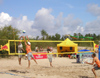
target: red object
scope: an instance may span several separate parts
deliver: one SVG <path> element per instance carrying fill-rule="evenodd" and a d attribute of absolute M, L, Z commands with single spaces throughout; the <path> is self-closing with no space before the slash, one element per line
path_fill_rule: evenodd
<path fill-rule="evenodd" d="M 97 45 L 95 45 L 95 47 L 100 47 Z"/>
<path fill-rule="evenodd" d="M 35 59 L 47 59 L 47 54 L 35 54 L 33 55 Z M 37 52 L 40 53 L 48 53 L 46 52 Z"/>
<path fill-rule="evenodd" d="M 67 56 L 70 58 L 70 55 Z"/>
<path fill-rule="evenodd" d="M 5 45 L 1 48 L 5 50 L 8 49 L 8 46 Z"/>

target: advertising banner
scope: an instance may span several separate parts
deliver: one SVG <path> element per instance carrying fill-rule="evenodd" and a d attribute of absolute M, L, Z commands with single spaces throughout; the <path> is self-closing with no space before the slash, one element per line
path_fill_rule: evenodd
<path fill-rule="evenodd" d="M 34 58 L 37 59 L 47 59 L 47 54 L 33 54 Z M 48 53 L 46 52 L 37 52 L 40 53 Z"/>

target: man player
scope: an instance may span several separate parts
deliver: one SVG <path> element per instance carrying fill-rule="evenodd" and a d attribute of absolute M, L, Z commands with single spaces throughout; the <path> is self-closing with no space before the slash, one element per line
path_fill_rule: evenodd
<path fill-rule="evenodd" d="M 94 72 L 95 78 L 97 78 L 97 76 L 95 72 L 95 70 L 99 70 L 100 68 L 100 62 L 98 58 L 97 58 L 95 53 L 92 54 L 93 62 L 92 63 L 84 62 L 91 65 L 94 65 L 94 67 L 92 70 L 93 74 Z M 94 64 L 94 63 L 95 63 L 96 64 Z"/>
<path fill-rule="evenodd" d="M 22 53 L 24 51 L 25 52 L 24 48 L 23 50 L 23 46 L 21 42 L 22 41 L 19 41 L 18 46 L 18 51 L 19 55 L 18 56 L 19 65 L 21 65 L 21 61 L 22 55 L 19 53 Z M 18 39 L 21 40 L 22 36 Z"/>
<path fill-rule="evenodd" d="M 30 61 L 32 57 L 33 59 L 36 63 L 37 65 L 37 61 L 35 60 L 33 54 L 32 56 L 31 44 L 27 35 L 26 37 L 28 40 L 27 44 L 24 36 L 23 37 L 26 47 L 26 49 L 28 60 L 28 68 L 30 68 Z"/>

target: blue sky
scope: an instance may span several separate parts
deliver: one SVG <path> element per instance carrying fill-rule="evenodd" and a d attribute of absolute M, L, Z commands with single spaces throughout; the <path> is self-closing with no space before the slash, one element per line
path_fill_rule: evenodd
<path fill-rule="evenodd" d="M 53 12 L 52 10 L 52 13 L 56 18 L 57 16 L 60 12 L 62 12 L 64 13 L 63 17 L 67 16 L 69 14 L 74 14 L 75 18 L 81 18 L 81 19 L 89 21 L 95 19 L 95 17 L 88 13 L 87 10 L 87 5 L 90 4 L 95 4 L 93 3 L 98 4 L 100 3 L 100 0 L 3 0 L 2 6 L 1 4 L 0 7 L 0 12 L 2 12 L 2 11 L 9 14 L 10 15 L 14 17 L 18 17 L 22 15 L 24 15 L 29 16 L 27 17 L 31 20 L 33 20 L 37 11 L 43 7 L 46 8 L 52 8 Z M 87 16 L 91 18 L 86 18 Z M 86 17 L 83 16 L 85 15 Z"/>
<path fill-rule="evenodd" d="M 24 16 L 27 16 L 27 19 L 34 22 L 36 18 L 36 14 L 39 13 L 37 12 L 43 8 L 50 10 L 49 9 L 53 10 L 50 13 L 48 13 L 54 17 L 54 19 L 58 17 L 60 13 L 64 14 L 62 16 L 62 18 L 66 18 L 67 16 L 71 14 L 72 16 L 73 14 L 73 18 L 72 20 L 80 19 L 83 22 L 79 25 L 82 25 L 82 27 L 86 27 L 84 26 L 89 22 L 95 21 L 99 15 L 98 16 L 94 15 L 93 16 L 93 12 L 88 10 L 88 5 L 91 4 L 90 8 L 91 7 L 92 9 L 92 5 L 98 5 L 97 8 L 99 8 L 100 6 L 100 0 L 2 0 L 2 3 L 1 0 L 0 1 L 0 13 L 4 12 L 5 13 L 6 13 L 11 17 L 18 19 L 19 17 L 20 19 Z"/>

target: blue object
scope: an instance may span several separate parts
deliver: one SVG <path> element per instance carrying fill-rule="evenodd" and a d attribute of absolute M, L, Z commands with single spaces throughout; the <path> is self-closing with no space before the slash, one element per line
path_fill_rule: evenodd
<path fill-rule="evenodd" d="M 85 52 L 85 51 L 90 51 L 91 50 L 83 49 L 83 50 L 79 50 L 78 52 L 81 52 L 77 54 L 93 54 L 93 52 Z M 83 53 L 84 51 L 85 53 Z M 82 52 L 82 53 L 81 53 Z"/>
<path fill-rule="evenodd" d="M 98 57 L 100 61 L 100 45 L 99 47 L 99 50 Z"/>
<path fill-rule="evenodd" d="M 91 50 L 83 49 L 78 51 L 79 53 L 77 54 L 77 63 L 79 63 L 81 58 L 81 59 L 83 54 L 85 54 L 85 55 L 90 55 L 91 54 L 92 56 L 93 52 L 86 52 L 86 51 L 90 51 Z M 81 52 L 82 52 L 82 53 Z M 84 52 L 84 53 L 83 52 Z"/>
<path fill-rule="evenodd" d="M 0 74 L 7 74 L 15 76 L 19 76 L 25 78 L 33 78 L 31 77 L 21 76 L 16 74 L 4 72 L 0 72 Z"/>

